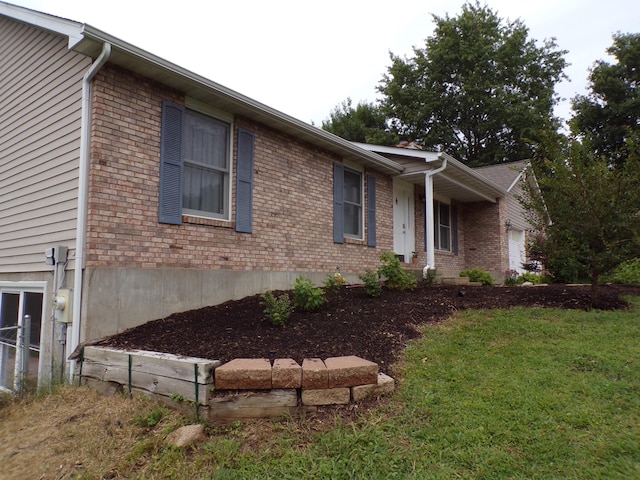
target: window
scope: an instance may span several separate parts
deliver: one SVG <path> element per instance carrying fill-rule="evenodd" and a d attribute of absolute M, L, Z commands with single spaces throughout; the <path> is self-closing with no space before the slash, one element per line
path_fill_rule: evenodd
<path fill-rule="evenodd" d="M 345 238 L 364 240 L 365 197 L 364 193 L 365 177 L 363 173 L 345 167 L 339 163 L 334 163 L 334 242 L 343 243 Z M 366 200 L 367 246 L 376 246 L 376 178 L 372 175 L 366 175 Z"/>
<path fill-rule="evenodd" d="M 436 250 L 451 251 L 451 213 L 450 205 L 434 200 L 434 247 Z"/>
<path fill-rule="evenodd" d="M 362 174 L 358 172 L 344 168 L 344 233 L 345 237 L 360 239 L 362 238 L 363 221 L 362 210 L 363 203 L 362 186 Z"/>
<path fill-rule="evenodd" d="M 183 146 L 183 213 L 218 218 L 226 218 L 228 213 L 229 169 L 229 124 L 205 116 L 186 109 L 185 116 Z"/>
<path fill-rule="evenodd" d="M 164 101 L 162 111 L 160 184 L 159 205 L 159 223 L 181 225 L 183 214 L 231 221 L 230 194 L 232 182 L 231 155 L 231 124 L 187 109 L 183 106 Z M 237 162 L 235 200 L 235 213 L 236 231 L 252 233 L 254 134 L 244 129 L 237 129 Z"/>

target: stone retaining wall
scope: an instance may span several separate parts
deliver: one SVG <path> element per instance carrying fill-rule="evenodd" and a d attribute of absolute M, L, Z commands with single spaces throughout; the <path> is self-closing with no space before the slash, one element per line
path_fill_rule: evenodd
<path fill-rule="evenodd" d="M 313 412 L 320 406 L 347 404 L 360 401 L 369 396 L 379 396 L 393 391 L 395 387 L 393 379 L 379 371 L 376 363 L 354 356 L 332 357 L 324 360 L 317 358 L 305 359 L 301 365 L 292 359 L 276 359 L 273 363 L 268 359 L 236 359 L 224 364 L 218 361 L 144 351 L 129 351 L 98 347 L 84 347 L 79 369 L 82 381 L 96 386 L 99 390 L 120 391 L 150 395 L 164 402 L 193 407 L 198 416 L 206 416 L 212 423 Z"/>

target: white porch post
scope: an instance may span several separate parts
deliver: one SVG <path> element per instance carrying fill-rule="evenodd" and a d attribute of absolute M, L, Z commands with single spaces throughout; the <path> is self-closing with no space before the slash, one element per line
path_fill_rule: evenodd
<path fill-rule="evenodd" d="M 431 269 L 435 268 L 434 236 L 434 214 L 433 207 L 434 203 L 433 192 L 433 177 L 431 172 L 425 172 L 425 203 L 426 225 L 425 233 L 426 237 L 427 263 L 426 268 Z"/>
<path fill-rule="evenodd" d="M 425 171 L 425 204 L 426 226 L 425 233 L 426 237 L 427 257 L 427 264 L 422 271 L 424 275 L 428 269 L 435 269 L 436 267 L 435 263 L 434 232 L 434 213 L 433 206 L 434 202 L 433 183 L 433 176 L 446 168 L 447 164 L 447 160 L 441 153 L 438 157 L 442 160 L 442 164 L 437 169 L 433 170 Z"/>

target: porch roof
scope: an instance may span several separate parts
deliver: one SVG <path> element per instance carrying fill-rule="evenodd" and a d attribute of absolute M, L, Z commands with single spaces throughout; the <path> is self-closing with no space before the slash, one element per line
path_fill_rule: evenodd
<path fill-rule="evenodd" d="M 404 166 L 404 171 L 394 177 L 419 185 L 425 186 L 425 173 L 430 170 L 434 170 L 441 166 L 445 158 L 447 162 L 446 168 L 441 172 L 435 174 L 433 178 L 434 193 L 464 203 L 482 201 L 496 202 L 498 198 L 505 196 L 508 192 L 504 188 L 447 154 L 443 153 L 398 147 L 392 147 L 359 143 L 354 143 L 360 147 L 378 153 Z"/>

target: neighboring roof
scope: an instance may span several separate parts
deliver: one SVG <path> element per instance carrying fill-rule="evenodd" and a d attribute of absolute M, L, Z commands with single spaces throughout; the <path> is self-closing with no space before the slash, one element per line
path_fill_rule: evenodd
<path fill-rule="evenodd" d="M 403 166 L 394 161 L 370 151 L 365 150 L 344 139 L 274 109 L 128 43 L 91 26 L 0 1 L 0 14 L 50 31 L 69 38 L 69 49 L 96 59 L 101 54 L 103 43 L 110 43 L 112 48 L 109 62 L 183 92 L 188 96 L 206 103 L 210 103 L 233 114 L 241 115 L 281 131 L 301 140 L 336 154 L 344 159 L 367 165 L 389 174 L 397 174 L 404 170 Z"/>
<path fill-rule="evenodd" d="M 475 168 L 474 170 L 500 186 L 507 191 L 510 191 L 520 179 L 530 162 L 526 161 L 520 161 L 493 165 Z"/>
<path fill-rule="evenodd" d="M 425 172 L 436 169 L 441 166 L 443 158 L 447 160 L 446 168 L 442 172 L 435 174 L 433 180 L 435 192 L 461 202 L 489 201 L 493 202 L 507 194 L 507 190 L 500 185 L 485 176 L 481 175 L 446 153 L 442 153 L 408 148 L 356 143 L 357 146 L 385 155 L 404 166 L 404 172 L 395 176 L 408 182 L 423 185 L 425 180 Z"/>

